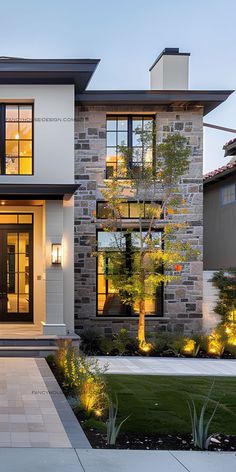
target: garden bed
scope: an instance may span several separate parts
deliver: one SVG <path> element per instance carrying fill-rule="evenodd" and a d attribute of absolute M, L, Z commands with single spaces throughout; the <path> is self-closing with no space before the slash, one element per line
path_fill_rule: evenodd
<path fill-rule="evenodd" d="M 106 440 L 106 434 L 99 431 L 94 428 L 85 428 L 84 431 L 89 441 L 93 448 L 104 449 L 121 449 L 144 450 L 194 450 L 192 439 L 190 434 L 160 435 L 156 434 L 128 433 L 120 433 L 117 442 L 115 446 L 108 446 Z M 208 449 L 210 451 L 236 451 L 236 436 L 230 435 L 225 435 L 215 435 L 214 438 L 215 442 L 212 442 Z M 83 428 L 83 419 L 80 423 Z"/>

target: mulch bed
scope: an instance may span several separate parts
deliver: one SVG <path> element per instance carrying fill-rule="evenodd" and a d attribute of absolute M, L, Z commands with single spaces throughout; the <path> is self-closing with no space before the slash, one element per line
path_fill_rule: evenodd
<path fill-rule="evenodd" d="M 87 437 L 93 448 L 104 449 L 129 449 L 136 450 L 134 449 L 151 450 L 196 450 L 193 446 L 191 435 L 187 434 L 170 435 L 148 434 L 147 435 L 140 433 L 120 433 L 115 446 L 108 446 L 106 442 L 106 434 L 100 432 L 92 428 L 83 430 Z M 210 444 L 208 451 L 236 451 L 236 437 L 234 436 L 218 435 L 213 438 L 218 441 Z M 80 423 L 83 428 L 83 422 L 80 422 Z"/>

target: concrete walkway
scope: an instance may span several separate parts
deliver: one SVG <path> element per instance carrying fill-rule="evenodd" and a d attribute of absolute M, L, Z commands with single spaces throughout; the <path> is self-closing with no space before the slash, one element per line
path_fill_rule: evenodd
<path fill-rule="evenodd" d="M 0 358 L 0 448 L 5 447 L 16 448 L 35 447 L 54 447 L 61 448 L 84 447 L 89 448 L 90 446 L 76 418 L 53 375 L 46 362 L 45 359 L 23 358 Z"/>
<path fill-rule="evenodd" d="M 155 451 L 104 450 L 58 449 L 37 449 L 33 448 L 25 450 L 20 448 L 12 449 L 4 448 L 0 450 L 0 457 L 1 469 L 5 472 L 10 472 L 14 471 L 21 472 L 99 472 L 142 472 L 145 470 L 156 472 L 220 472 L 224 471 L 231 472 L 235 472 L 236 468 L 236 457 L 235 453 L 199 452 Z"/>
<path fill-rule="evenodd" d="M 108 365 L 108 373 L 115 374 L 131 374 L 154 375 L 192 375 L 215 376 L 236 376 L 236 359 L 232 360 L 224 359 L 203 359 L 169 358 L 147 357 L 121 357 L 117 356 L 113 357 L 97 357 L 101 366 Z"/>

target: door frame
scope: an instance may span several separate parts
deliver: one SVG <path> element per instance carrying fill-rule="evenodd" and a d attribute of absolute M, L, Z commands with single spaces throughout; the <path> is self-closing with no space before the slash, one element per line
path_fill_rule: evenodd
<path fill-rule="evenodd" d="M 13 313 L 7 312 L 6 306 L 7 304 L 7 296 L 5 298 L 5 310 L 2 306 L 4 312 L 1 314 L 0 312 L 0 324 L 7 323 L 14 323 L 18 324 L 33 323 L 34 314 L 33 313 L 33 302 L 34 304 L 33 295 L 34 275 L 33 268 L 33 216 L 32 219 L 32 224 L 0 224 L 0 272 L 2 267 L 2 272 L 4 275 L 4 280 L 0 281 L 0 293 L 7 295 L 7 259 L 8 255 L 7 246 L 7 233 L 18 233 L 29 232 L 29 313 L 18 312 Z M 5 251 L 2 250 L 5 244 Z M 2 305 L 4 302 L 4 297 L 3 299 Z M 0 277 L 1 280 L 1 274 Z"/>

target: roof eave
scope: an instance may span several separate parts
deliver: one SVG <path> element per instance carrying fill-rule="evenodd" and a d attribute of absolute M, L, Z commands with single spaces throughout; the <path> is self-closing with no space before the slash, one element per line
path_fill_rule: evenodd
<path fill-rule="evenodd" d="M 228 169 L 227 169 L 224 171 L 211 177 L 205 179 L 203 182 L 204 187 L 208 186 L 208 185 L 216 183 L 222 180 L 223 180 L 223 178 L 227 176 L 227 177 L 236 173 L 236 167 Z"/>
<path fill-rule="evenodd" d="M 169 107 L 178 105 L 190 108 L 203 107 L 204 111 L 203 114 L 204 116 L 216 108 L 226 100 L 234 91 L 230 90 L 215 91 L 187 90 L 174 91 L 158 90 L 110 90 L 102 90 L 100 91 L 87 91 L 76 95 L 76 103 L 84 106 L 95 105 L 157 105 Z"/>
<path fill-rule="evenodd" d="M 85 90 L 93 75 L 100 60 L 96 59 L 56 59 L 52 60 L 48 59 L 38 59 L 0 58 L 0 84 L 74 84 L 76 93 L 80 93 Z"/>

